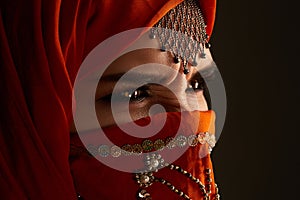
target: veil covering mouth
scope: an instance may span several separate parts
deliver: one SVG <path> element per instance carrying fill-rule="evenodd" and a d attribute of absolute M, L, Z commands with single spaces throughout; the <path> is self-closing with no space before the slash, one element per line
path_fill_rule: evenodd
<path fill-rule="evenodd" d="M 181 191 L 192 199 L 204 199 L 203 191 L 199 187 L 195 180 L 197 179 L 202 183 L 206 191 L 211 198 L 215 197 L 218 193 L 215 183 L 212 163 L 210 157 L 210 152 L 215 143 L 214 135 L 215 127 L 215 112 L 211 111 L 171 112 L 167 113 L 166 121 L 163 128 L 155 135 L 147 138 L 141 137 L 140 138 L 131 136 L 124 132 L 117 126 L 108 127 L 103 129 L 105 136 L 109 138 L 110 143 L 105 143 L 102 135 L 95 130 L 82 133 L 79 138 L 77 134 L 72 135 L 71 140 L 71 153 L 70 160 L 72 172 L 78 193 L 83 197 L 87 199 L 95 199 L 99 197 L 106 199 L 139 199 L 136 195 L 144 189 L 154 199 L 177 199 L 180 197 L 174 191 L 170 190 L 170 186 L 162 184 L 157 180 L 165 180 Z M 134 123 L 145 127 L 151 119 L 153 124 L 161 122 L 162 114 L 158 114 L 153 116 L 140 119 L 134 122 L 125 124 L 130 127 Z M 157 170 L 154 168 L 150 169 L 151 164 L 147 163 L 147 156 L 151 158 L 152 155 L 159 156 L 159 160 L 163 159 L 163 164 L 168 163 L 170 164 L 158 166 Z M 144 186 L 140 187 L 140 177 L 146 169 L 146 172 L 153 173 L 153 180 L 149 182 L 149 186 Z M 179 167 L 177 170 L 169 168 L 172 165 Z M 186 174 L 191 174 L 194 180 Z M 119 148 L 119 153 L 115 150 Z M 184 173 L 180 172 L 181 169 Z"/>

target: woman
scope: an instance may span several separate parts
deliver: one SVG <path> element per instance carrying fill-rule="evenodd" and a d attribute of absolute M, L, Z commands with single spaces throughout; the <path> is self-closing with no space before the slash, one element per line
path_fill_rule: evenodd
<path fill-rule="evenodd" d="M 183 26 L 189 28 L 193 25 L 200 28 L 193 30 L 198 37 L 193 38 L 201 45 L 197 48 L 201 53 L 200 57 L 211 59 L 209 52 L 204 46 L 208 40 L 205 36 L 211 34 L 214 19 L 215 1 L 184 1 L 161 1 L 157 2 L 151 1 L 119 1 L 64 1 L 58 2 L 43 2 L 37 1 L 15 4 L 7 2 L 1 3 L 1 67 L 1 91 L 7 96 L 1 100 L 1 172 L 0 181 L 3 199 L 150 199 L 150 195 L 154 199 L 198 199 L 219 198 L 217 188 L 214 182 L 211 162 L 207 151 L 213 146 L 214 113 L 208 110 L 208 103 L 203 91 L 206 85 L 200 82 L 204 79 L 197 72 L 208 65 L 197 58 L 196 63 L 179 50 L 178 45 L 165 45 L 166 35 L 161 34 L 160 29 L 143 30 L 138 37 L 123 42 L 121 46 L 130 48 L 144 39 L 144 35 L 152 35 L 146 39 L 150 44 L 155 43 L 163 52 L 154 49 L 134 50 L 111 60 L 104 71 L 102 64 L 99 70 L 103 72 L 103 76 L 97 76 L 94 103 L 97 122 L 101 124 L 105 137 L 109 138 L 113 145 L 107 144 L 95 133 L 87 120 L 81 120 L 82 110 L 86 115 L 86 109 L 79 98 L 90 89 L 83 80 L 85 73 L 93 70 L 83 70 L 85 61 L 89 58 L 91 51 L 99 44 L 115 34 L 135 28 L 144 27 L 173 28 L 163 25 L 170 20 L 174 22 L 170 12 L 187 11 L 179 16 L 186 16 L 190 14 L 203 14 L 204 19 L 180 24 L 181 19 L 177 19 L 176 32 L 180 32 Z M 117 92 L 107 91 L 107 88 L 113 88 L 117 82 L 108 81 L 112 74 L 119 74 L 148 63 L 157 63 L 168 67 L 153 66 L 148 69 L 159 69 L 156 75 L 160 81 L 150 82 L 139 87 L 135 86 L 130 89 Z M 150 131 L 163 119 L 165 120 L 158 134 L 144 138 L 123 134 L 128 132 L 115 125 L 120 123 L 123 128 L 130 127 L 153 125 Z M 118 121 L 113 116 L 115 107 L 121 108 L 123 101 L 129 103 L 129 117 L 117 108 Z M 116 96 L 116 106 L 109 109 L 109 102 Z M 151 108 L 156 104 L 162 104 L 165 110 Z M 72 92 L 74 88 L 75 94 L 73 101 L 74 121 L 72 115 Z M 160 151 L 163 147 L 169 145 L 172 151 Z M 169 77 L 162 77 L 163 72 L 168 72 Z M 183 100 L 176 98 L 185 92 Z M 129 166 L 119 169 L 120 163 Z M 189 13 L 190 7 L 194 5 L 194 11 Z M 187 89 L 192 91 L 192 95 L 186 94 Z M 201 13 L 198 9 L 199 2 L 201 7 Z M 187 145 L 188 138 L 192 139 Z M 113 146 L 117 151 L 112 151 Z M 93 74 L 102 75 L 98 72 Z"/>

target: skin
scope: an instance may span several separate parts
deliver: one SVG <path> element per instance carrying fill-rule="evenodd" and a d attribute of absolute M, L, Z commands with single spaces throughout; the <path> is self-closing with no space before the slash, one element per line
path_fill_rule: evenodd
<path fill-rule="evenodd" d="M 98 120 L 102 128 L 112 126 L 116 124 L 115 120 L 112 114 L 111 105 L 111 95 L 116 84 L 121 76 L 130 70 L 134 69 L 145 64 L 153 63 L 173 69 L 172 73 L 162 72 L 161 68 L 157 67 L 158 70 L 144 70 L 140 73 L 152 79 L 158 79 L 160 84 L 152 84 L 151 82 L 139 88 L 134 83 L 135 76 L 132 80 L 127 80 L 115 93 L 119 99 L 115 104 L 119 123 L 126 123 L 162 112 L 170 112 L 191 111 L 195 110 L 204 111 L 208 110 L 208 106 L 201 87 L 203 80 L 199 73 L 203 69 L 207 68 L 212 59 L 209 50 L 204 49 L 208 59 L 198 59 L 198 65 L 195 67 L 188 65 L 190 71 L 187 75 L 183 74 L 183 66 L 182 62 L 174 63 L 174 56 L 169 52 L 161 52 L 157 46 L 157 41 L 148 38 L 137 41 L 137 43 L 153 43 L 154 48 L 143 49 L 135 50 L 123 55 L 114 61 L 106 70 L 99 81 L 95 96 L 95 107 Z M 157 104 L 163 106 L 165 110 L 150 109 Z M 70 127 L 71 133 L 76 131 L 74 123 Z M 125 114 L 129 110 L 130 118 Z M 177 96 L 181 98 L 179 102 Z"/>
<path fill-rule="evenodd" d="M 190 86 L 195 87 L 195 82 L 201 82 L 197 76 L 198 73 L 196 68 L 189 66 L 190 73 L 186 75 L 183 75 L 182 63 L 174 64 L 173 57 L 170 53 L 164 53 L 157 49 L 144 49 L 128 53 L 112 63 L 108 70 L 103 74 L 103 78 L 100 79 L 96 94 L 96 110 L 98 119 L 102 127 L 113 126 L 115 123 L 110 107 L 110 95 L 117 81 L 118 76 L 116 77 L 111 77 L 117 74 L 122 74 L 136 66 L 138 66 L 149 63 L 158 63 L 173 68 L 178 73 L 168 74 L 169 76 L 160 77 L 161 75 L 154 72 L 147 75 L 151 76 L 156 76 L 164 79 L 163 83 L 173 88 L 172 91 L 164 86 L 156 84 L 147 84 L 147 86 L 138 89 L 130 95 L 125 92 L 127 85 L 131 85 L 131 83 L 124 83 L 124 91 L 119 91 L 120 94 L 124 96 L 124 101 L 127 97 L 129 101 L 129 109 L 132 120 L 135 120 L 161 112 L 159 111 L 155 111 L 149 114 L 149 110 L 153 105 L 158 104 L 163 106 L 166 112 L 176 112 L 180 111 L 180 105 L 183 110 L 196 110 L 190 108 L 192 107 L 197 108 L 197 110 L 203 111 L 208 110 L 208 106 L 204 97 L 202 89 L 195 89 L 195 95 L 189 96 L 190 91 L 186 89 Z M 126 108 L 128 107 L 122 100 L 115 105 L 120 106 L 118 109 L 119 110 L 118 115 L 125 116 Z M 196 105 L 190 107 L 186 100 L 188 98 L 192 101 L 197 101 Z M 179 74 L 185 78 L 185 80 L 178 81 L 174 80 Z M 180 103 L 173 92 L 180 96 L 180 95 L 184 98 Z M 122 123 L 129 122 L 131 119 L 124 118 L 120 117 Z M 172 87 L 172 84 L 178 86 Z"/>

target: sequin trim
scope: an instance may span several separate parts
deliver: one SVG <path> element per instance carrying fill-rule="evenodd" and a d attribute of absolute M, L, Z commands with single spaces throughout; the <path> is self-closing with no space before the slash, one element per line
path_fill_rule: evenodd
<path fill-rule="evenodd" d="M 141 144 L 125 144 L 121 147 L 115 146 L 117 145 L 110 146 L 103 144 L 99 145 L 99 146 L 91 144 L 87 146 L 87 149 L 91 155 L 96 156 L 98 155 L 102 157 L 106 157 L 111 156 L 115 158 L 122 156 L 131 156 L 133 155 L 138 156 L 143 153 L 147 153 L 153 151 L 161 151 L 165 149 L 165 148 L 170 149 L 177 148 L 175 147 L 182 148 L 187 146 L 191 147 L 195 147 L 199 144 L 208 144 L 210 152 L 214 146 L 216 142 L 215 135 L 207 132 L 200 132 L 200 133 L 187 136 L 182 135 L 178 135 L 174 138 L 175 137 L 168 137 L 164 139 L 158 139 L 154 141 L 149 139 L 145 139 Z"/>

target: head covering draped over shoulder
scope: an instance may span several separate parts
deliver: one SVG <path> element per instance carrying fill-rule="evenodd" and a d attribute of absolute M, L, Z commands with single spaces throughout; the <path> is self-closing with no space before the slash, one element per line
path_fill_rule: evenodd
<path fill-rule="evenodd" d="M 78 69 L 86 55 L 97 45 L 107 38 L 115 34 L 129 29 L 154 25 L 158 20 L 172 8 L 179 4 L 183 0 L 116 0 L 112 1 L 96 0 L 61 0 L 53 1 L 35 0 L 25 1 L 17 0 L 13 1 L 5 0 L 0 2 L 0 89 L 2 96 L 0 102 L 0 177 L 1 199 L 76 199 L 76 195 L 68 161 L 70 140 L 69 135 L 69 125 L 72 120 L 72 88 Z M 215 9 L 215 0 L 199 0 L 207 26 L 207 34 L 211 34 L 214 21 Z"/>

